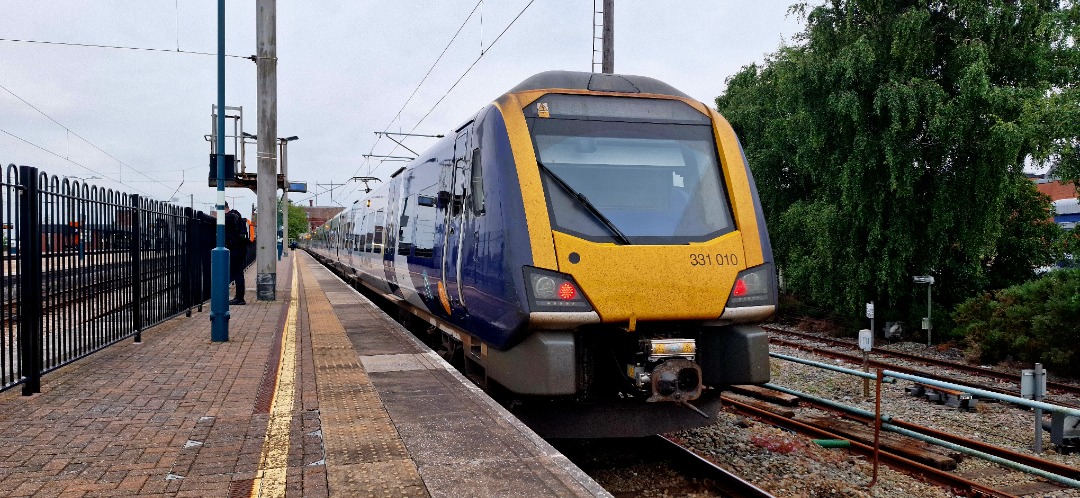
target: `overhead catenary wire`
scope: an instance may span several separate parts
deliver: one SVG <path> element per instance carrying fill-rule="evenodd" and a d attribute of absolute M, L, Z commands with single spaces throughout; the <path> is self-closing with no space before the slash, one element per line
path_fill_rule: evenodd
<path fill-rule="evenodd" d="M 150 197 L 154 197 L 151 194 L 126 183 L 119 182 L 104 173 L 100 172 L 53 151 L 16 135 L 1 128 L 0 132 L 27 144 L 75 165 L 97 175 L 101 175 L 103 178 L 120 183 L 126 187 Z"/>
<path fill-rule="evenodd" d="M 0 88 L 13 96 L 20 101 L 65 130 L 68 133 L 75 136 L 95 149 L 119 163 L 122 167 L 126 166 L 129 169 L 153 182 L 157 183 L 166 188 L 171 188 L 171 186 L 149 176 L 137 169 L 132 167 L 110 153 L 106 151 L 61 123 L 51 116 L 40 109 L 5 86 L 0 83 Z M 94 171 L 98 174 L 111 180 L 134 189 L 119 179 L 114 179 L 103 173 Z M 48 152 L 51 152 L 24 139 L 18 137 L 10 133 L 4 132 L 11 136 Z M 87 168 L 79 163 L 71 162 L 85 168 Z M 67 157 L 56 155 L 70 161 Z"/>
<path fill-rule="evenodd" d="M 139 51 L 146 51 L 166 53 L 175 53 L 191 55 L 197 55 L 216 56 L 216 53 L 201 52 L 195 51 L 179 50 L 146 47 L 137 47 L 94 44 L 84 43 L 18 39 L 0 38 L 0 42 L 12 42 L 36 44 L 89 48 L 112 49 Z M 225 57 L 244 59 L 255 61 L 256 55 L 244 56 L 225 54 Z"/>
<path fill-rule="evenodd" d="M 432 64 L 406 100 L 384 129 L 381 134 L 377 134 L 377 138 L 371 147 L 368 154 L 364 156 L 364 161 L 357 167 L 352 176 L 356 176 L 365 165 L 369 166 L 366 172 L 370 173 L 373 169 L 371 165 L 370 156 L 383 137 L 400 117 L 403 111 L 412 100 L 438 64 L 460 34 L 465 26 L 476 12 L 478 7 L 482 4 L 482 0 L 479 0 L 467 16 L 459 26 L 452 37 Z M 357 190 L 354 190 L 348 194 L 351 194 Z"/>
<path fill-rule="evenodd" d="M 431 114 L 445 99 L 472 70 L 483 57 L 488 54 L 491 50 L 505 34 L 521 17 L 536 0 L 530 0 L 518 13 L 511 21 L 490 44 L 488 44 L 487 49 L 482 51 L 480 54 L 470 65 L 446 92 L 436 102 L 413 127 L 409 133 L 413 133 Z M 355 176 L 365 164 L 370 165 L 370 160 L 367 160 L 358 167 L 353 176 Z M 360 186 L 356 186 L 352 191 L 348 192 L 345 196 L 351 195 L 357 191 Z M 398 145 L 395 146 L 388 155 L 392 155 L 398 149 Z M 369 165 L 368 174 L 370 176 L 372 169 Z M 313 196 L 309 196 L 305 200 L 315 197 Z M 371 150 L 374 151 L 374 143 Z M 376 145 L 378 142 L 378 138 L 375 143 Z M 478 2 L 477 7 L 481 4 Z M 474 6 L 474 11 L 477 9 Z M 459 28 L 459 33 L 462 28 Z M 440 58 L 443 56 L 440 53 Z M 442 52 L 445 53 L 446 49 Z M 401 111 L 398 112 L 399 116 Z M 455 34 L 456 39 L 457 34 Z M 393 121 L 391 121 L 392 126 Z"/>
<path fill-rule="evenodd" d="M 488 46 L 487 50 L 481 53 L 447 91 L 443 95 L 414 126 L 410 131 L 410 133 L 414 132 L 430 115 L 435 109 L 463 79 L 490 50 L 536 0 L 530 0 L 517 15 Z"/>

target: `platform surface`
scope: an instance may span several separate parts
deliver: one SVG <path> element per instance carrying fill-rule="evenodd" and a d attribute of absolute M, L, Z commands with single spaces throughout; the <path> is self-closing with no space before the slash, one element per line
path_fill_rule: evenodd
<path fill-rule="evenodd" d="M 265 496 L 607 496 L 597 484 L 369 302 L 304 253 L 298 251 L 278 264 L 276 302 L 257 302 L 250 290 L 247 305 L 231 307 L 230 341 L 211 343 L 208 306 L 189 317 L 180 316 L 143 332 L 141 344 L 125 341 L 42 377 L 42 394 L 24 398 L 16 388 L 0 394 L 0 496 L 193 496 L 234 497 Z M 248 289 L 255 289 L 253 268 L 248 268 Z"/>

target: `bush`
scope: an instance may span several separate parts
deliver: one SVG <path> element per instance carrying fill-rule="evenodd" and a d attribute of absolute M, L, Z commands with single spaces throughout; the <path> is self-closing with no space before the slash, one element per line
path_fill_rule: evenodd
<path fill-rule="evenodd" d="M 1053 271 L 1038 279 L 970 299 L 957 307 L 953 317 L 957 324 L 957 332 L 962 334 L 971 354 L 983 362 L 996 362 L 1009 358 L 1025 363 L 1039 363 L 1058 374 L 1080 377 L 1080 269 Z"/>

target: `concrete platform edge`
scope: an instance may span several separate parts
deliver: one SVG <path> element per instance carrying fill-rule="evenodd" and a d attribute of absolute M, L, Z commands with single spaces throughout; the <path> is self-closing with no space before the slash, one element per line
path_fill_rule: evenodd
<path fill-rule="evenodd" d="M 611 497 L 611 495 L 583 471 L 561 453 L 514 416 L 507 410 L 492 399 L 478 387 L 400 324 L 386 316 L 380 316 L 392 330 L 424 351 L 424 357 L 433 363 L 438 365 L 452 376 L 486 405 L 536 447 L 541 454 L 549 458 L 576 483 L 595 496 Z M 364 302 L 377 308 L 374 303 L 335 274 L 337 279 Z M 323 266 L 312 258 L 311 263 Z"/>

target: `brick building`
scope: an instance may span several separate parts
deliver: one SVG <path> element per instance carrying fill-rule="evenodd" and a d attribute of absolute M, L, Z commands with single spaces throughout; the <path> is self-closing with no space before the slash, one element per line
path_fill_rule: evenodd
<path fill-rule="evenodd" d="M 313 232 L 316 228 L 320 227 L 333 217 L 345 209 L 344 207 L 336 206 L 310 206 L 306 207 L 301 207 L 307 216 L 308 220 L 309 232 Z"/>
<path fill-rule="evenodd" d="M 1066 229 L 1073 229 L 1080 220 L 1080 204 L 1077 199 L 1078 190 L 1076 185 L 1042 177 L 1033 177 L 1038 191 L 1049 196 L 1055 209 L 1054 221 Z"/>

